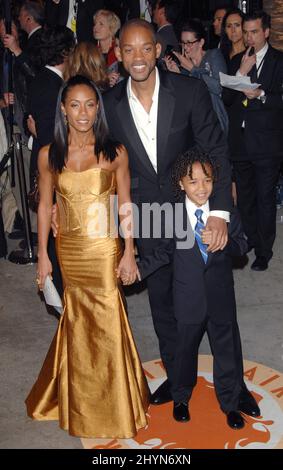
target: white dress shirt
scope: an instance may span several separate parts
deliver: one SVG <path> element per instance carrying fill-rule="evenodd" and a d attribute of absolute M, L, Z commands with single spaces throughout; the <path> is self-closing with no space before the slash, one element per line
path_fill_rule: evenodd
<path fill-rule="evenodd" d="M 195 214 L 195 210 L 199 209 L 203 211 L 202 218 L 204 225 L 206 225 L 207 220 L 210 214 L 209 205 L 209 201 L 207 201 L 204 205 L 200 206 L 196 206 L 186 195 L 185 204 L 187 213 L 193 232 L 195 228 L 197 222 L 197 218 Z"/>
<path fill-rule="evenodd" d="M 269 46 L 268 42 L 266 42 L 262 49 L 257 52 L 256 55 L 256 61 L 257 75 L 258 77 L 260 73 L 264 62 L 264 58 L 267 52 Z M 240 71 L 239 69 L 236 74 L 238 76 L 243 76 Z"/>
<path fill-rule="evenodd" d="M 155 87 L 152 98 L 152 104 L 149 114 L 145 109 L 134 93 L 131 86 L 131 77 L 129 77 L 127 85 L 127 92 L 130 108 L 135 124 L 137 131 L 152 165 L 156 173 L 157 171 L 157 125 L 158 103 L 158 97 L 160 85 L 159 73 L 156 67 L 155 69 L 156 75 Z"/>
<path fill-rule="evenodd" d="M 42 28 L 42 26 L 38 26 L 32 30 L 28 35 L 28 39 L 38 30 Z"/>
<path fill-rule="evenodd" d="M 268 50 L 269 46 L 268 42 L 266 42 L 262 49 L 256 53 L 256 58 L 257 76 L 259 77 L 264 61 L 264 58 Z"/>
<path fill-rule="evenodd" d="M 157 68 L 155 68 L 156 78 L 155 86 L 152 99 L 152 104 L 149 114 L 145 109 L 133 92 L 131 85 L 131 77 L 129 77 L 127 85 L 127 94 L 130 108 L 135 124 L 137 131 L 152 165 L 157 174 L 157 127 L 158 101 L 160 82 L 159 73 Z M 223 218 L 227 223 L 230 219 L 230 214 L 226 211 L 217 210 L 215 211 L 211 211 L 210 215 L 216 217 Z"/>
<path fill-rule="evenodd" d="M 45 65 L 45 69 L 46 68 L 50 70 L 55 73 L 63 80 L 63 75 L 62 71 L 57 68 L 56 67 L 56 66 Z"/>

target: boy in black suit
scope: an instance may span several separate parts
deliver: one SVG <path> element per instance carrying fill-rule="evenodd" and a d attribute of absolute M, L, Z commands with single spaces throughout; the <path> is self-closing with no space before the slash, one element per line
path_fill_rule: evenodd
<path fill-rule="evenodd" d="M 245 385 L 243 378 L 243 362 L 237 321 L 231 256 L 242 256 L 247 250 L 247 244 L 242 229 L 239 217 L 236 211 L 232 211 L 229 226 L 229 240 L 224 250 L 209 252 L 208 246 L 211 241 L 211 231 L 204 229 L 209 213 L 209 199 L 213 191 L 213 183 L 216 178 L 216 167 L 214 161 L 196 149 L 191 149 L 185 153 L 176 161 L 173 171 L 173 179 L 175 192 L 181 202 L 186 240 L 175 234 L 180 231 L 180 221 L 176 218 L 177 211 L 175 206 L 175 231 L 174 240 L 165 240 L 155 249 L 154 254 L 144 258 L 139 264 L 141 278 L 148 276 L 162 266 L 170 262 L 173 256 L 174 274 L 173 288 L 174 296 L 174 308 L 178 333 L 174 361 L 174 377 L 170 388 L 174 401 L 173 416 L 177 421 L 184 422 L 190 419 L 188 403 L 197 380 L 197 370 L 198 350 L 203 334 L 207 332 L 214 360 L 213 375 L 216 394 L 222 410 L 227 416 L 227 424 L 235 430 L 244 427 L 244 420 L 240 412 L 256 416 L 260 415 L 259 407 Z"/>

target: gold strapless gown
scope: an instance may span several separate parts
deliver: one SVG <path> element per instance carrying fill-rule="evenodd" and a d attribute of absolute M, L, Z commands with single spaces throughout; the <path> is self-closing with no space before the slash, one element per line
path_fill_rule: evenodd
<path fill-rule="evenodd" d="M 26 400 L 28 416 L 38 420 L 59 420 L 60 427 L 68 431 L 72 436 L 110 438 L 129 438 L 135 435 L 139 429 L 147 425 L 146 412 L 149 402 L 148 388 L 129 325 L 119 284 L 115 273 L 121 254 L 119 238 L 115 236 L 115 227 L 111 198 L 115 193 L 115 173 L 104 169 L 94 168 L 78 173 L 65 169 L 55 177 L 55 185 L 60 221 L 59 233 L 56 240 L 58 257 L 65 287 L 64 294 L 64 312 L 38 378 Z"/>

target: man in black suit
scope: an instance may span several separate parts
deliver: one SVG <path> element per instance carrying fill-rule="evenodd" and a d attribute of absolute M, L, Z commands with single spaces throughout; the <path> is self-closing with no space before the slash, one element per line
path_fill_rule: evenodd
<path fill-rule="evenodd" d="M 122 27 L 120 38 L 120 46 L 117 50 L 117 55 L 130 75 L 129 81 L 125 80 L 104 95 L 104 102 L 110 130 L 114 137 L 125 145 L 128 151 L 131 176 L 131 191 L 133 202 L 137 203 L 140 209 L 146 203 L 164 203 L 173 201 L 170 169 L 177 156 L 196 143 L 205 151 L 209 152 L 220 166 L 219 178 L 215 186 L 214 196 L 211 201 L 211 213 L 206 225 L 213 231 L 213 238 L 209 250 L 223 249 L 227 241 L 227 224 L 231 203 L 230 165 L 227 156 L 227 147 L 207 90 L 204 84 L 199 80 L 165 72 L 159 72 L 155 66 L 162 47 L 156 41 L 154 30 L 150 24 L 143 20 L 132 20 Z M 155 330 L 158 335 L 161 357 L 169 379 L 152 395 L 152 403 L 159 404 L 171 400 L 170 388 L 170 378 L 174 372 L 174 357 L 176 345 L 176 321 L 174 317 L 172 293 L 172 266 L 168 265 L 152 275 L 147 282 L 149 297 Z M 147 237 L 137 237 L 136 243 L 141 257 L 151 253 L 160 241 L 149 233 Z M 144 222 L 145 218 L 140 219 L 141 234 L 146 228 Z"/>
<path fill-rule="evenodd" d="M 21 133 L 22 141 L 26 144 L 22 146 L 26 182 L 28 179 L 30 164 L 30 151 L 27 146 L 29 135 L 26 124 L 27 110 L 27 89 L 36 72 L 37 67 L 33 58 L 32 52 L 39 42 L 42 30 L 42 26 L 44 19 L 44 11 L 39 3 L 32 1 L 25 1 L 21 7 L 18 18 L 21 28 L 28 36 L 27 42 L 24 48 L 21 47 L 16 29 L 12 27 L 12 34 L 5 34 L 3 40 L 4 46 L 9 49 L 13 54 L 13 82 L 15 98 L 14 111 L 14 119 Z M 18 172 L 16 172 L 16 184 L 13 191 L 19 211 L 21 212 L 21 196 L 20 185 L 18 179 Z M 37 221 L 34 213 L 30 211 L 31 227 L 34 239 L 36 242 Z M 17 232 L 11 236 L 19 237 Z M 29 188 L 29 181 L 27 185 Z"/>
<path fill-rule="evenodd" d="M 57 25 L 57 26 L 45 30 L 42 35 L 39 49 L 42 60 L 46 65 L 42 68 L 32 81 L 28 91 L 28 102 L 29 122 L 30 130 L 34 135 L 31 156 L 30 174 L 32 182 L 37 172 L 37 163 L 39 150 L 44 146 L 51 143 L 54 137 L 55 116 L 58 94 L 63 82 L 63 73 L 65 68 L 67 55 L 71 52 L 75 44 L 74 36 L 71 30 L 64 26 Z M 54 283 L 60 295 L 62 295 L 63 291 L 60 269 L 57 261 L 55 247 L 54 238 L 50 235 L 48 250 L 49 255 L 53 268 L 53 277 Z M 35 124 L 35 129 L 33 126 L 33 120 Z"/>
<path fill-rule="evenodd" d="M 35 75 L 36 67 L 33 62 L 32 53 L 33 49 L 38 45 L 42 30 L 42 26 L 44 19 L 44 12 L 42 8 L 38 3 L 31 1 L 25 1 L 20 9 L 18 18 L 21 29 L 27 33 L 28 37 L 26 45 L 24 49 L 21 48 L 18 38 L 15 33 L 9 34 L 4 34 L 3 45 L 13 53 L 14 60 L 13 67 L 13 76 L 16 101 L 15 117 L 22 133 L 22 137 L 28 139 L 25 135 L 25 123 L 23 123 L 26 114 L 27 98 L 27 90 L 29 83 Z"/>
<path fill-rule="evenodd" d="M 105 0 L 46 0 L 45 7 L 46 23 L 51 26 L 60 25 L 67 26 L 75 32 L 78 42 L 87 41 L 93 41 L 93 36 L 92 32 L 93 28 L 93 16 L 97 10 L 104 8 L 105 4 Z M 74 17 L 76 20 L 76 27 L 74 27 Z"/>
<path fill-rule="evenodd" d="M 175 31 L 174 26 L 179 16 L 181 9 L 180 2 L 176 1 L 168 0 L 157 0 L 153 8 L 153 21 L 157 26 L 157 41 L 161 44 L 162 48 L 161 50 L 160 59 L 163 59 L 164 57 L 167 46 L 173 46 L 175 50 L 179 50 L 179 46 Z"/>
<path fill-rule="evenodd" d="M 116 13 L 120 20 L 122 25 L 126 21 L 135 18 L 139 18 L 140 16 L 140 5 L 139 0 L 105 0 L 105 8 Z"/>
<path fill-rule="evenodd" d="M 229 142 L 236 184 L 238 205 L 241 214 L 244 230 L 248 237 L 249 247 L 255 249 L 256 258 L 250 268 L 256 271 L 262 271 L 268 269 L 268 263 L 273 254 L 272 249 L 276 233 L 276 186 L 279 175 L 280 161 L 283 155 L 283 102 L 282 98 L 283 70 L 283 53 L 270 46 L 267 41 L 270 28 L 270 16 L 261 11 L 246 17 L 243 26 L 245 41 L 248 47 L 247 52 L 235 56 L 231 62 L 229 74 L 249 75 L 252 81 L 260 83 L 260 87 L 254 90 L 244 90 L 240 92 L 225 90 L 224 99 L 228 110 L 230 123 L 229 134 Z M 250 55 L 252 47 L 255 54 Z"/>

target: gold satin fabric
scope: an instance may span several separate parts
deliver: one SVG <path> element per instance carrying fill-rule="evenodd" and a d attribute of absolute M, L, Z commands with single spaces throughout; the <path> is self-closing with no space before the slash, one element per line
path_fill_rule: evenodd
<path fill-rule="evenodd" d="M 149 391 L 127 318 L 122 293 L 115 273 L 121 254 L 120 242 L 115 233 L 115 225 L 113 221 L 113 206 L 111 198 L 115 193 L 115 173 L 104 169 L 95 168 L 80 172 L 75 172 L 65 169 L 55 176 L 55 184 L 60 224 L 59 233 L 56 240 L 57 253 L 64 281 L 64 312 L 38 378 L 26 400 L 28 416 L 38 420 L 59 420 L 60 427 L 68 431 L 72 436 L 107 438 L 129 438 L 134 436 L 138 430 L 147 425 L 146 412 L 149 402 Z"/>

